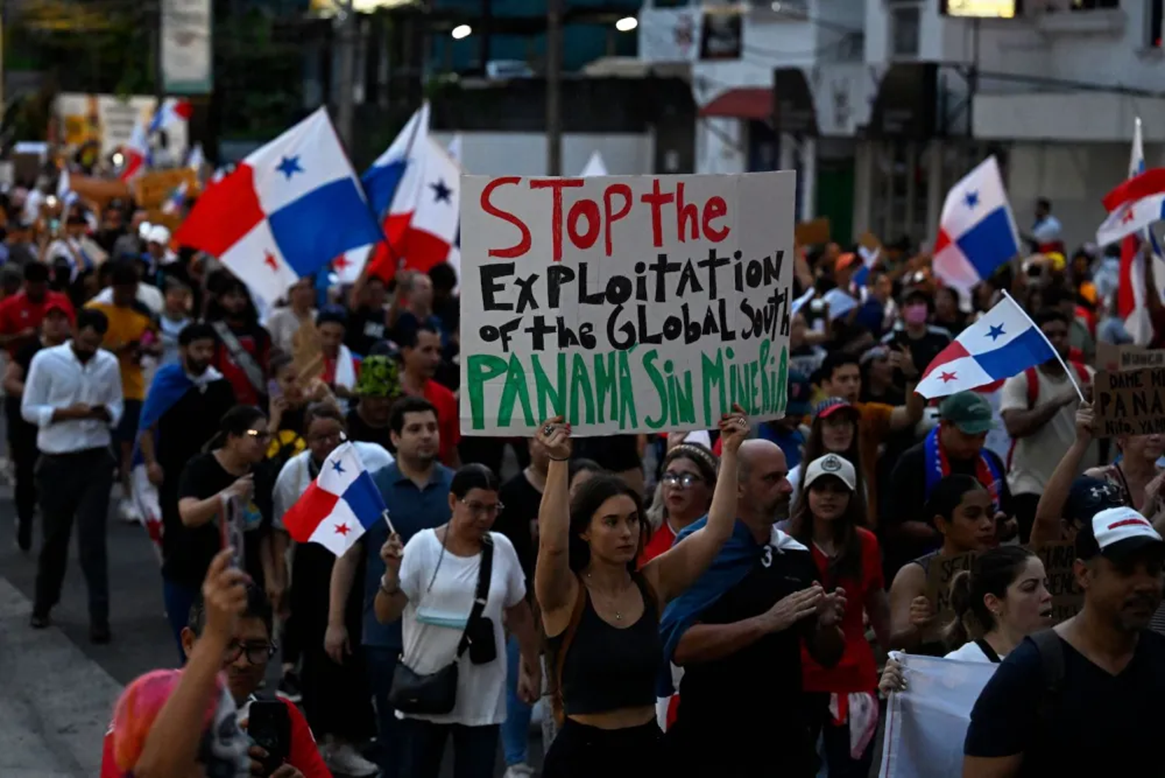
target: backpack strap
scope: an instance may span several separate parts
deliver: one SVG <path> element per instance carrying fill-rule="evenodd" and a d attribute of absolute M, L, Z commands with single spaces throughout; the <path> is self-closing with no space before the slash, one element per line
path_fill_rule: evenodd
<path fill-rule="evenodd" d="M 1082 385 L 1089 385 L 1091 381 L 1091 377 L 1087 368 L 1082 362 L 1074 361 L 1070 363 L 1076 371 Z"/>
<path fill-rule="evenodd" d="M 1029 409 L 1033 408 L 1038 400 L 1039 388 L 1039 378 L 1037 369 L 1034 367 L 1029 367 L 1024 372 L 1027 384 L 1027 403 Z"/>
<path fill-rule="evenodd" d="M 562 728 L 565 718 L 564 703 L 562 695 L 562 676 L 567 654 L 576 634 L 584 612 L 588 593 L 584 582 L 576 575 L 578 590 L 569 623 L 563 634 L 563 638 L 554 658 L 554 673 L 549 680 L 552 711 L 558 726 Z"/>
<path fill-rule="evenodd" d="M 1054 629 L 1048 628 L 1030 636 L 1040 653 L 1043 683 L 1043 690 L 1037 712 L 1037 734 L 1042 737 L 1048 730 L 1048 723 L 1054 710 L 1058 704 L 1065 674 L 1065 660 L 1062 640 Z"/>

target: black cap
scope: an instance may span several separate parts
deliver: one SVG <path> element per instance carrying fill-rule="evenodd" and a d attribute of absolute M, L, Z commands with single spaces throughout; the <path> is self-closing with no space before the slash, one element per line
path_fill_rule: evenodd
<path fill-rule="evenodd" d="M 1088 476 L 1080 476 L 1073 481 L 1062 513 L 1063 517 L 1074 523 L 1087 525 L 1098 512 L 1123 505 L 1123 501 L 1120 489 L 1109 481 Z"/>

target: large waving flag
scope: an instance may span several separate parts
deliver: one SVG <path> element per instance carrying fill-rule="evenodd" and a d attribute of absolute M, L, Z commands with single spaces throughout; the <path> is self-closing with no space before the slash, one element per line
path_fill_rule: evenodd
<path fill-rule="evenodd" d="M 427 136 L 421 143 L 422 158 L 418 166 L 420 183 L 414 209 L 403 231 L 397 236 L 392 213 L 386 223 L 386 230 L 391 246 L 384 250 L 378 247 L 371 261 L 370 272 L 386 279 L 391 278 L 399 267 L 425 272 L 434 266 L 448 260 L 454 243 L 458 237 L 461 168 L 434 138 Z"/>
<path fill-rule="evenodd" d="M 948 194 L 941 213 L 940 228 L 934 251 L 933 268 L 936 275 L 947 285 L 959 290 L 964 296 L 982 280 L 989 277 L 999 266 L 1012 259 L 1020 250 L 1018 235 L 998 164 L 991 156 L 955 185 Z"/>
<path fill-rule="evenodd" d="M 1103 203 L 1109 214 L 1099 228 L 1097 234 L 1098 244 L 1105 245 L 1118 242 L 1127 236 L 1142 233 L 1155 222 L 1165 218 L 1165 168 L 1155 168 L 1146 171 L 1120 184 L 1105 196 Z"/>
<path fill-rule="evenodd" d="M 1014 376 L 1029 368 L 1057 358 L 1056 352 L 1038 327 L 1008 294 L 978 321 L 966 329 L 931 362 L 924 372 L 916 388 L 917 393 L 928 399 L 945 396 L 966 390 L 971 390 Z"/>
<path fill-rule="evenodd" d="M 297 502 L 283 516 L 284 527 L 297 542 L 314 542 L 323 545 L 338 557 L 343 555 L 365 532 L 383 518 L 387 512 L 381 493 L 366 470 L 352 442 L 344 442 L 331 453 L 321 467 L 319 476 L 304 492 Z"/>
<path fill-rule="evenodd" d="M 401 238 L 415 209 L 422 175 L 420 170 L 424 140 L 428 138 L 430 109 L 426 101 L 413 115 L 386 150 L 360 178 L 374 215 L 383 223 L 385 235 L 378 240 L 378 245 L 366 244 L 351 249 L 333 263 L 341 283 L 354 283 L 360 276 L 373 250 L 386 255 L 390 254 L 389 245 Z"/>
<path fill-rule="evenodd" d="M 1116 306 L 1118 315 L 1124 320 L 1126 330 L 1137 345 L 1146 345 L 1150 342 L 1153 332 L 1146 305 L 1143 258 L 1140 249 L 1140 241 L 1136 235 L 1130 235 L 1123 238 Z M 1128 176 L 1130 180 L 1146 171 L 1141 118 L 1137 116 L 1135 126 Z M 1148 228 L 1143 235 L 1149 240 L 1154 258 L 1155 278 L 1165 278 L 1165 258 L 1152 229 Z M 1160 290 L 1161 298 L 1165 302 L 1165 290 Z"/>
<path fill-rule="evenodd" d="M 178 244 L 202 250 L 218 258 L 259 297 L 271 304 L 300 278 L 311 275 L 348 250 L 382 240 L 382 233 L 325 109 L 320 109 L 279 137 L 252 153 L 229 175 L 203 193 L 176 234 Z"/>

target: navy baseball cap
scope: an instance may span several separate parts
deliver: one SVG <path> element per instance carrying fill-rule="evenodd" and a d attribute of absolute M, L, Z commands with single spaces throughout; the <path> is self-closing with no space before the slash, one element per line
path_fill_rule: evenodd
<path fill-rule="evenodd" d="M 1109 481 L 1088 476 L 1080 476 L 1073 480 L 1062 514 L 1064 519 L 1083 525 L 1088 525 L 1096 514 L 1102 511 L 1123 506 L 1123 501 L 1120 489 Z"/>

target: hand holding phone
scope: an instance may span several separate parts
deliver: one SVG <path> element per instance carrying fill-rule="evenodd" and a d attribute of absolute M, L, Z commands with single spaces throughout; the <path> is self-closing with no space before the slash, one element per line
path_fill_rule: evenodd
<path fill-rule="evenodd" d="M 284 764 L 290 752 L 290 717 L 285 703 L 279 700 L 256 700 L 250 704 L 246 729 L 248 735 L 255 745 L 251 750 L 252 764 L 252 775 L 271 776 Z"/>

